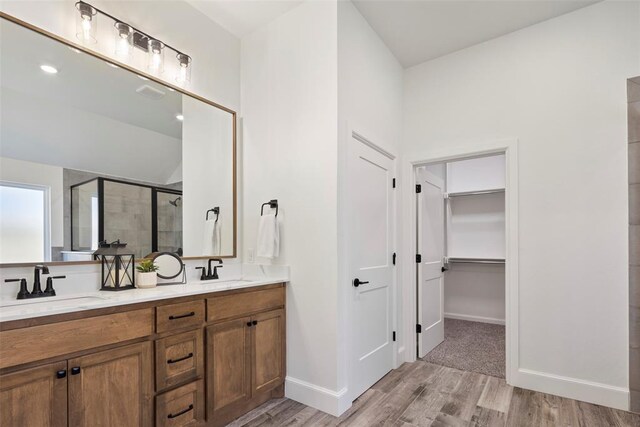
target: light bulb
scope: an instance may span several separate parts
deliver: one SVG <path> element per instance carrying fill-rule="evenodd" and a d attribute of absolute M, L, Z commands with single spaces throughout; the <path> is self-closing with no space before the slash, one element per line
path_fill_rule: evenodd
<path fill-rule="evenodd" d="M 116 22 L 114 26 L 116 30 L 115 39 L 115 53 L 118 57 L 127 59 L 132 56 L 133 52 L 132 46 L 133 32 L 133 28 L 128 25 L 121 22 Z"/>
<path fill-rule="evenodd" d="M 82 21 L 83 39 L 88 42 L 91 38 L 91 27 L 92 29 L 91 21 L 91 17 L 89 16 L 84 16 L 82 17 Z"/>
<path fill-rule="evenodd" d="M 191 59 L 187 54 L 178 53 L 176 57 L 177 57 L 179 64 L 178 71 L 175 78 L 176 82 L 180 84 L 184 84 L 190 81 L 191 77 Z"/>
<path fill-rule="evenodd" d="M 76 37 L 84 43 L 97 43 L 96 35 L 97 19 L 97 10 L 88 4 L 87 4 L 80 1 L 75 4 L 78 11 L 76 22 Z"/>
<path fill-rule="evenodd" d="M 164 44 L 158 40 L 150 39 L 148 42 L 148 62 L 147 66 L 150 71 L 155 74 L 161 74 L 164 70 Z"/>

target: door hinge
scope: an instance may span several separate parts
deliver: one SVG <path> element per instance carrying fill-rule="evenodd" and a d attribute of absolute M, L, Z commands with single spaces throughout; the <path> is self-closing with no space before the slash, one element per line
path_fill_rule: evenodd
<path fill-rule="evenodd" d="M 422 332 L 422 328 L 421 324 L 416 324 L 416 333 L 420 333 Z"/>
<path fill-rule="evenodd" d="M 392 339 L 395 343 L 396 339 L 396 331 L 393 331 L 392 334 Z"/>
<path fill-rule="evenodd" d="M 392 188 L 396 188 L 396 178 L 393 178 L 392 181 Z"/>
<path fill-rule="evenodd" d="M 416 263 L 421 263 L 422 261 L 421 254 L 416 254 Z"/>
<path fill-rule="evenodd" d="M 420 184 L 416 184 L 416 193 L 421 193 L 421 191 L 422 189 Z"/>
<path fill-rule="evenodd" d="M 392 261 L 393 265 L 396 265 L 396 256 L 397 258 L 395 251 L 392 255 Z"/>

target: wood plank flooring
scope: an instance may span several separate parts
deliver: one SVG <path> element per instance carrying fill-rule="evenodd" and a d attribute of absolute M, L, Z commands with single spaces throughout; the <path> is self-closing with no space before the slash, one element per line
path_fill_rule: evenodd
<path fill-rule="evenodd" d="M 334 417 L 286 398 L 269 401 L 229 425 L 233 427 L 280 426 L 363 426 L 423 427 L 494 426 L 531 427 L 535 426 L 640 427 L 640 415 L 509 386 L 502 379 L 432 364 L 422 361 L 402 365 L 399 369 L 392 371 L 356 400 L 351 408 L 339 418 Z"/>

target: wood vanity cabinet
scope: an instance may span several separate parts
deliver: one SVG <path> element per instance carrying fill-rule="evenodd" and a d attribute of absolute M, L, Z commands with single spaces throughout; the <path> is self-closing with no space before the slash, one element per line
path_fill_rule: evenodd
<path fill-rule="evenodd" d="M 285 372 L 285 292 L 284 283 L 252 288 L 156 301 L 39 318 L 0 323 L 0 427 L 36 427 L 90 426 L 149 427 L 222 426 L 272 398 L 283 396 Z"/>
<path fill-rule="evenodd" d="M 68 360 L 68 418 L 70 426 L 132 426 L 150 426 L 153 422 L 153 413 L 152 400 L 154 390 L 153 383 L 153 355 L 151 342 L 143 342 Z"/>
<path fill-rule="evenodd" d="M 224 297 L 213 297 L 208 300 L 209 317 L 214 319 L 215 323 L 207 327 L 207 392 L 208 418 L 214 426 L 220 426 L 225 424 L 272 397 L 282 396 L 285 371 L 285 329 L 284 288 L 245 293 L 242 298 L 247 304 L 238 305 Z M 256 313 L 246 317 L 247 312 L 238 307 L 248 307 Z M 236 317 L 230 320 L 216 320 L 222 317 Z M 215 307 L 225 307 L 217 312 Z"/>
<path fill-rule="evenodd" d="M 67 427 L 67 365 L 66 360 L 16 372 L 0 376 L 0 426 L 5 427 L 22 426 Z"/>

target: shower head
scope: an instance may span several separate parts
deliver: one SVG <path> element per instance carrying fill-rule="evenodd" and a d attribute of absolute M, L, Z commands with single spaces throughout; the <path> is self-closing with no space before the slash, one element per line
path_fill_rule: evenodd
<path fill-rule="evenodd" d="M 181 201 L 181 196 L 178 197 L 174 200 L 173 201 L 169 201 L 170 204 L 176 207 L 178 206 L 178 202 Z"/>

